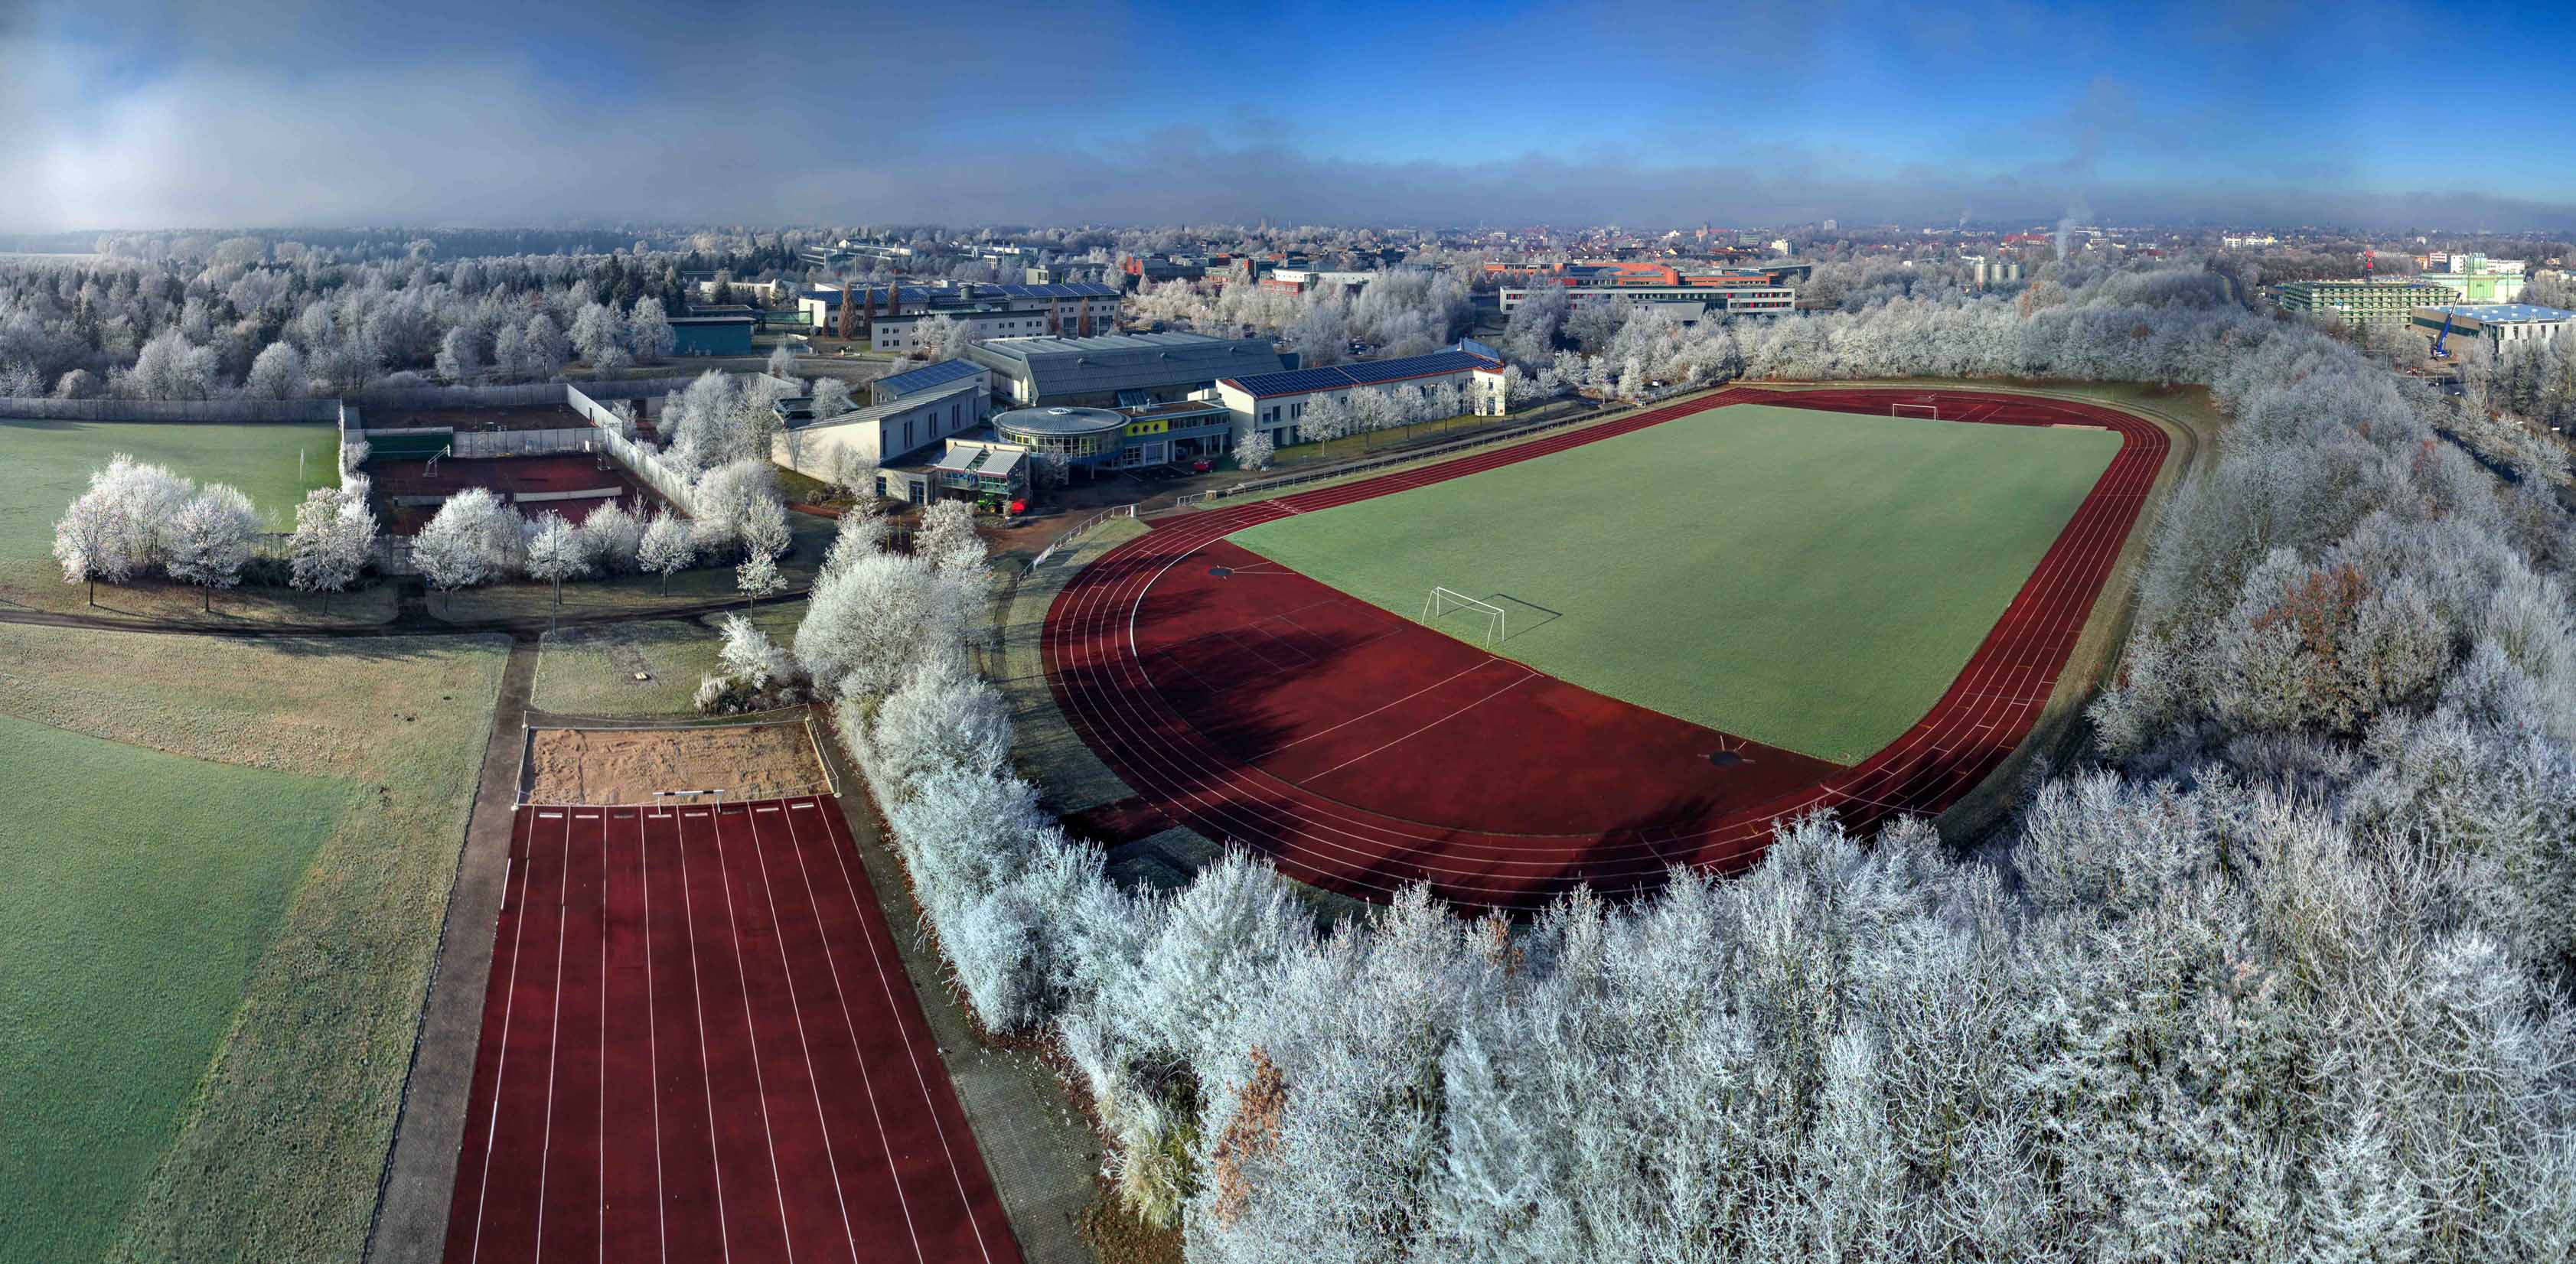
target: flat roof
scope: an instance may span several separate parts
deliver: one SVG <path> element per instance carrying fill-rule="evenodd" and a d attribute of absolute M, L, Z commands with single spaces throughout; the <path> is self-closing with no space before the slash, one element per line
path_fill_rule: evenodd
<path fill-rule="evenodd" d="M 1143 420 L 1205 414 L 1230 414 L 1230 410 L 1219 400 L 1182 400 L 1165 402 L 1124 410 L 1133 418 Z"/>
<path fill-rule="evenodd" d="M 1080 337 L 1040 336 L 991 339 L 968 347 L 964 357 L 1010 377 L 1027 380 L 1037 396 L 1112 394 L 1123 389 L 1144 389 L 1213 381 L 1243 374 L 1275 373 L 1285 364 L 1267 338 L 1233 339 L 1178 332 Z"/>
<path fill-rule="evenodd" d="M 2535 322 L 2558 322 L 2576 320 L 2576 311 L 2525 304 L 2457 304 L 2426 307 L 2417 310 L 2440 312 L 2488 323 Z"/>
<path fill-rule="evenodd" d="M 865 405 L 825 418 L 817 418 L 812 424 L 820 426 L 868 422 L 938 401 L 979 388 L 981 383 L 963 379 L 925 389 L 884 402 Z"/>
<path fill-rule="evenodd" d="M 1013 432 L 1042 435 L 1073 436 L 1095 434 L 1122 428 L 1131 419 L 1124 414 L 1107 409 L 1084 407 L 1046 407 L 1010 410 L 996 415 L 991 421 L 997 431 L 1006 434 Z"/>
<path fill-rule="evenodd" d="M 935 386 L 971 377 L 989 371 L 984 366 L 960 359 L 950 359 L 908 371 L 876 379 L 866 384 L 880 392 L 890 391 L 898 395 L 916 392 Z"/>
<path fill-rule="evenodd" d="M 1228 378 L 1229 383 L 1257 397 L 1308 393 L 1393 382 L 1411 378 L 1481 369 L 1501 369 L 1499 361 L 1454 348 L 1425 355 Z"/>

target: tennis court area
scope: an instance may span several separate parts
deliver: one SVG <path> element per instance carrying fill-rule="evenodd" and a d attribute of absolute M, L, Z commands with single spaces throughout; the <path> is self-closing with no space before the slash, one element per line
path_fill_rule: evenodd
<path fill-rule="evenodd" d="M 1974 424 L 1976 403 L 1939 420 L 1736 403 L 1480 473 L 1258 523 L 1232 534 L 1228 542 L 1407 620 L 1423 619 L 1436 586 L 1452 591 L 1428 612 L 1440 631 L 1573 685 L 1704 727 L 1837 764 L 1853 764 L 1903 734 L 1942 696 L 2120 450 L 2121 436 L 2098 428 Z"/>
<path fill-rule="evenodd" d="M 1018 1261 L 1020 1253 L 833 799 L 809 796 L 711 806 L 519 807 L 445 1249 L 446 1260 Z"/>

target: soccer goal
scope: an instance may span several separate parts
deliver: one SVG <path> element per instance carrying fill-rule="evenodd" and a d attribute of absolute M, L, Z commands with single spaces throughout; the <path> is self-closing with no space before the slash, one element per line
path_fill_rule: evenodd
<path fill-rule="evenodd" d="M 1937 404 L 1925 403 L 1892 403 L 1889 405 L 1891 417 L 1916 417 L 1932 419 L 1940 419 Z"/>
<path fill-rule="evenodd" d="M 1507 636 L 1507 612 L 1501 607 L 1440 586 L 1434 586 L 1427 597 L 1421 622 L 1431 625 L 1453 613 L 1465 613 L 1471 618 L 1481 618 L 1485 626 L 1484 644 L 1494 644 Z"/>

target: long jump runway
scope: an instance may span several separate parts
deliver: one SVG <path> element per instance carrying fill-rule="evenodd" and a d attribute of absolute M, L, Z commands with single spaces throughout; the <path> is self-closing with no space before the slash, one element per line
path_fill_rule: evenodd
<path fill-rule="evenodd" d="M 834 802 L 809 797 L 711 807 L 521 807 L 518 815 L 444 1256 L 447 1261 L 1018 1261 L 1019 1252 Z"/>
<path fill-rule="evenodd" d="M 1262 849 L 1294 877 L 1349 894 L 1380 900 L 1413 880 L 1460 904 L 1527 910 L 1581 883 L 1611 892 L 1651 888 L 1673 864 L 1737 869 L 1757 860 L 1777 819 L 1825 808 L 1859 831 L 1901 814 L 1936 815 L 1968 793 L 2008 757 L 2037 720 L 2160 469 L 2168 440 L 2155 425 L 2108 408 L 2000 393 L 1861 388 L 1800 392 L 1740 389 L 1414 470 L 1153 522 L 1151 532 L 1096 559 L 1055 598 L 1041 642 L 1051 688 L 1073 728 L 1137 794 L 1120 819 L 1184 824 L 1212 840 Z M 1374 608 L 1223 541 L 1259 522 L 1385 495 L 1564 450 L 1734 402 L 1860 412 L 1937 401 L 1943 418 L 1984 424 L 2101 426 L 2123 436 L 2122 448 L 1940 701 L 1897 741 L 1848 769 L 1777 751 L 1576 688 Z"/>

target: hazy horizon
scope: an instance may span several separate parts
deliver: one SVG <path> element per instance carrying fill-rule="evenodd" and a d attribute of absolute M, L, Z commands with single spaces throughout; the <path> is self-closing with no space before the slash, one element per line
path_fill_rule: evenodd
<path fill-rule="evenodd" d="M 917 10 L 797 20 L 766 12 L 715 22 L 703 7 L 588 3 L 535 13 L 476 1 L 440 13 L 276 0 L 224 7 L 0 0 L 0 233 L 232 226 L 540 226 L 570 223 L 1349 224 L 2052 222 L 2059 218 L 2512 232 L 2576 228 L 2576 173 L 2559 161 L 2576 85 L 2531 83 L 2466 128 L 2393 70 L 2377 104 L 2365 76 L 2438 54 L 2439 31 L 2474 32 L 2482 48 L 2562 46 L 2576 21 L 2558 12 L 2507 12 L 2448 23 L 2443 5 L 2344 5 L 2327 28 L 2293 6 L 2194 2 L 2065 12 L 2004 0 L 1936 12 L 1855 2 L 1756 6 L 1715 14 L 1690 6 L 1504 6 L 1462 23 L 1449 11 L 1315 3 L 1238 14 L 1151 3 L 1068 9 L 1011 1 L 979 9 L 972 30 Z M 2430 31 L 2419 54 L 2372 33 Z"/>

